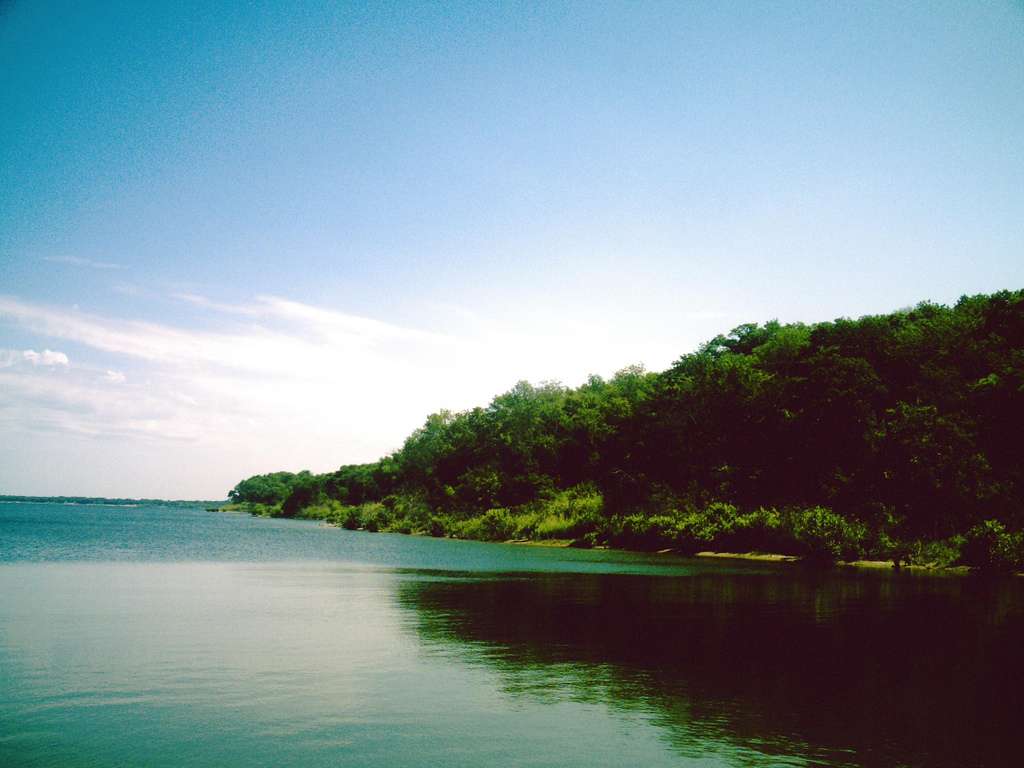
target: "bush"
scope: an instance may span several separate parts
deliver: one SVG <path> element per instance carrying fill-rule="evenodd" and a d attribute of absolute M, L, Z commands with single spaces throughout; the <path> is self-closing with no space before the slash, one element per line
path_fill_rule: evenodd
<path fill-rule="evenodd" d="M 543 518 L 543 513 L 537 512 L 518 512 L 513 515 L 514 523 L 514 529 L 509 538 L 522 539 L 531 539 L 536 538 L 538 525 Z"/>
<path fill-rule="evenodd" d="M 749 513 L 737 514 L 734 509 L 732 515 L 724 518 L 715 537 L 717 546 L 727 551 L 743 552 L 756 551 L 779 553 L 791 553 L 796 551 L 794 538 L 791 532 L 786 530 L 783 524 L 782 515 L 775 509 L 760 508 Z"/>
<path fill-rule="evenodd" d="M 685 552 L 692 553 L 711 547 L 718 537 L 719 529 L 712 517 L 702 512 L 691 512 L 684 515 L 677 520 L 674 533 L 674 545 Z"/>
<path fill-rule="evenodd" d="M 613 523 L 609 538 L 614 546 L 644 550 L 672 548 L 691 553 L 704 549 L 741 552 L 756 550 L 769 551 L 794 550 L 793 537 L 785 531 L 781 514 L 774 509 L 760 509 L 741 515 L 733 504 L 714 502 L 699 511 L 657 515 L 635 514 L 616 519 Z M 593 526 L 579 534 L 584 535 L 600 530 L 596 520 Z"/>
<path fill-rule="evenodd" d="M 504 541 L 515 537 L 517 522 L 508 508 L 494 508 L 486 511 L 480 520 L 480 528 L 483 540 L 494 541 Z"/>
<path fill-rule="evenodd" d="M 619 519 L 610 532 L 610 540 L 613 545 L 624 548 L 650 551 L 675 546 L 678 536 L 678 526 L 675 519 L 666 515 L 649 516 L 642 514 L 632 514 Z"/>
<path fill-rule="evenodd" d="M 712 502 L 701 511 L 691 511 L 678 518 L 676 526 L 675 545 L 685 552 L 694 552 L 704 549 L 712 548 L 724 551 L 747 551 L 764 546 L 757 533 L 757 526 L 762 517 L 762 510 L 741 516 L 734 505 L 721 502 Z"/>
<path fill-rule="evenodd" d="M 375 532 L 388 529 L 390 520 L 387 508 L 382 503 L 376 502 L 363 504 L 359 508 L 359 514 L 363 528 L 368 531 Z"/>
<path fill-rule="evenodd" d="M 602 495 L 590 485 L 583 484 L 560 492 L 531 506 L 535 513 L 525 517 L 518 534 L 523 537 L 546 539 L 578 539 L 601 528 L 605 523 L 603 512 L 604 505 Z"/>
<path fill-rule="evenodd" d="M 296 516 L 302 518 L 307 519 L 322 520 L 333 523 L 340 523 L 343 516 L 344 507 L 336 500 L 330 499 L 302 508 L 298 512 Z"/>
<path fill-rule="evenodd" d="M 385 500 L 385 505 L 390 512 L 390 529 L 402 533 L 409 533 L 413 531 L 428 531 L 433 516 L 430 506 L 418 495 L 402 495 L 389 496 Z"/>
<path fill-rule="evenodd" d="M 348 530 L 356 530 L 362 526 L 362 521 L 359 512 L 359 507 L 346 507 L 343 515 L 341 519 L 341 526 Z"/>
<path fill-rule="evenodd" d="M 834 561 L 838 559 L 853 560 L 862 556 L 864 543 L 867 533 L 863 525 L 847 520 L 830 509 L 822 507 L 808 508 L 789 512 L 791 530 L 794 538 L 806 558 L 813 561 Z"/>
<path fill-rule="evenodd" d="M 473 539 L 478 540 L 483 539 L 482 517 L 476 517 L 463 520 L 453 520 L 448 528 L 449 532 L 454 538 L 465 539 Z"/>
<path fill-rule="evenodd" d="M 315 480 L 311 477 L 305 477 L 296 483 L 281 505 L 280 516 L 285 517 L 294 517 L 300 515 L 303 509 L 317 503 L 321 497 L 321 492 Z"/>
<path fill-rule="evenodd" d="M 259 503 L 255 503 L 247 506 L 247 510 L 252 516 L 267 517 L 279 517 L 281 510 L 280 505 L 270 505 Z"/>
<path fill-rule="evenodd" d="M 998 571 L 1009 571 L 1018 570 L 1024 567 L 1024 535 L 1020 532 L 1012 533 L 1007 531 L 1003 523 L 996 520 L 986 520 L 970 529 L 967 535 L 963 553 L 963 563 L 983 570 Z"/>
<path fill-rule="evenodd" d="M 909 548 L 909 559 L 912 564 L 931 567 L 948 567 L 960 561 L 963 556 L 963 549 L 967 539 L 963 536 L 957 535 L 947 539 L 929 542 L 919 541 L 913 543 Z"/>
<path fill-rule="evenodd" d="M 575 526 L 575 521 L 561 515 L 553 514 L 549 514 L 537 521 L 534 527 L 534 534 L 537 538 L 544 539 L 556 539 L 577 538 L 573 533 Z"/>

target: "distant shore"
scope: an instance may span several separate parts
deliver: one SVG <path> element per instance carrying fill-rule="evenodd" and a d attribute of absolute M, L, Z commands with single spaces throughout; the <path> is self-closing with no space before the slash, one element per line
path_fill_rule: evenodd
<path fill-rule="evenodd" d="M 119 506 L 123 507 L 154 506 L 188 507 L 203 506 L 208 509 L 219 508 L 224 502 L 209 500 L 169 499 L 113 497 L 59 496 L 38 496 L 5 494 L 0 496 L 0 503 L 18 504 L 29 503 L 38 503 L 91 506 Z"/>

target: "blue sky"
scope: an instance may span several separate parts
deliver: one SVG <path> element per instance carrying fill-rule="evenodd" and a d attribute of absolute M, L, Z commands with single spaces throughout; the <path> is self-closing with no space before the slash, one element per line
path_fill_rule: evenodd
<path fill-rule="evenodd" d="M 392 451 L 433 410 L 481 405 L 522 378 L 579 384 L 589 372 L 606 375 L 635 362 L 658 370 L 715 334 L 750 320 L 819 321 L 1024 285 L 1024 5 L 1018 2 L 912 3 L 377 3 L 368 5 L 255 3 L 14 3 L 0 9 L 0 492 L 220 498 L 241 476 L 277 469 L 325 470 Z"/>

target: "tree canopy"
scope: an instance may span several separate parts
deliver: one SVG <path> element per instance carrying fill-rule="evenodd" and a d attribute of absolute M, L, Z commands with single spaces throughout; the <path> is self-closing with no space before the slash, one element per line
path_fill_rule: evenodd
<path fill-rule="evenodd" d="M 712 339 L 659 374 L 631 366 L 606 379 L 594 375 L 578 388 L 520 382 L 482 408 L 431 414 L 398 451 L 372 464 L 347 466 L 325 475 L 275 473 L 242 480 L 230 493 L 231 500 L 276 506 L 287 516 L 328 500 L 347 506 L 374 503 L 413 518 L 408 527 L 428 527 L 430 519 L 467 520 L 490 510 L 520 512 L 580 489 L 598 497 L 604 520 L 680 520 L 722 504 L 742 513 L 761 509 L 822 509 L 864 534 L 863 552 L 968 536 L 993 522 L 1011 536 L 1024 526 L 1024 464 L 1020 441 L 1024 431 L 1024 290 L 961 298 L 952 308 L 926 302 L 896 313 L 814 324 L 747 323 Z"/>

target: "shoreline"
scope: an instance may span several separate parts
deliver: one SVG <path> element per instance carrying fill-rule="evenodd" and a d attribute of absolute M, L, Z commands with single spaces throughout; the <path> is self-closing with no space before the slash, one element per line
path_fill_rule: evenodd
<path fill-rule="evenodd" d="M 897 569 L 890 560 L 865 560 L 843 561 L 839 560 L 823 566 L 824 571 L 831 568 L 864 571 L 890 571 L 896 573 L 908 573 L 938 576 L 969 576 L 975 571 L 968 566 L 942 566 L 907 564 Z M 673 554 L 678 556 L 716 560 L 733 560 L 784 565 L 799 565 L 803 560 L 801 556 L 766 552 L 725 552 L 705 550 L 694 553 L 684 553 L 674 549 L 668 548 L 645 553 L 650 554 Z M 359 532 L 388 533 L 410 536 L 420 536 L 458 541 L 476 541 L 480 543 L 549 548 L 574 548 L 574 539 L 512 539 L 501 541 L 490 541 L 452 537 L 432 537 L 424 533 L 401 534 L 395 531 L 368 531 L 356 528 Z M 619 549 L 605 545 L 598 545 L 588 549 L 627 552 L 645 552 L 641 550 Z M 320 526 L 346 530 L 342 525 L 318 519 Z M 1024 571 L 1004 575 L 1024 577 Z"/>
<path fill-rule="evenodd" d="M 952 575 L 961 576 L 970 574 L 972 569 L 968 566 L 943 566 L 921 565 L 914 564 L 902 565 L 898 570 L 890 560 L 868 560 L 840 561 L 830 563 L 830 567 L 873 571 L 886 570 L 897 572 L 925 573 L 935 575 Z M 757 552 L 741 553 L 704 551 L 695 553 L 694 557 L 717 559 L 729 559 L 749 561 L 798 564 L 803 561 L 799 556 Z M 1012 575 L 1024 575 L 1019 573 Z"/>
<path fill-rule="evenodd" d="M 947 576 L 965 576 L 970 574 L 972 569 L 968 566 L 937 566 L 909 564 L 896 569 L 891 561 L 883 560 L 856 560 L 854 561 L 836 561 L 825 567 L 871 571 L 889 570 L 895 572 L 908 572 Z M 716 560 L 736 560 L 750 562 L 785 564 L 799 564 L 804 560 L 800 556 L 765 552 L 723 552 L 707 550 L 688 554 L 670 548 L 655 551 L 651 554 L 674 554 L 680 556 Z M 571 548 L 574 540 L 562 539 L 548 540 L 508 540 L 502 543 L 514 545 Z M 608 546 L 600 546 L 593 549 L 616 550 Z M 1024 576 L 1024 571 L 1009 575 Z M 636 550 L 617 550 L 625 552 Z"/>

